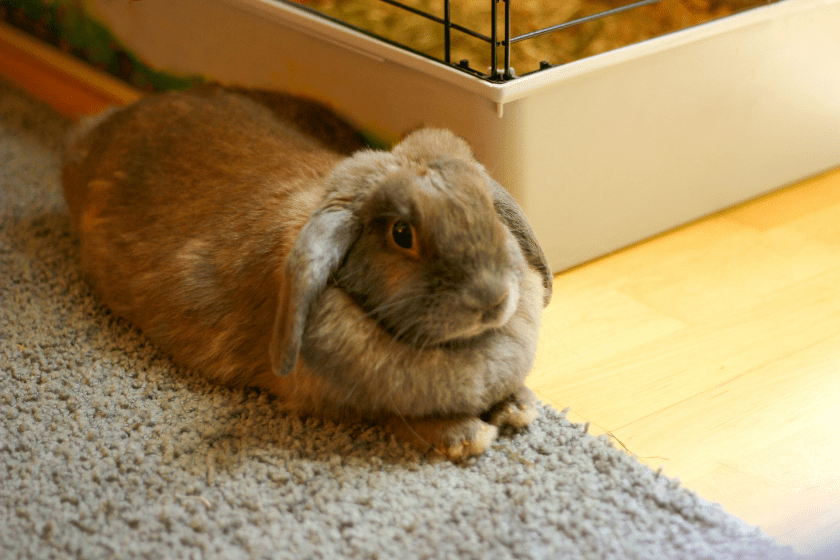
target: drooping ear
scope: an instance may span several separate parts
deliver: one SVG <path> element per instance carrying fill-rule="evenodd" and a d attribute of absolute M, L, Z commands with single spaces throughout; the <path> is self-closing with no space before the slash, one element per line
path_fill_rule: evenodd
<path fill-rule="evenodd" d="M 488 177 L 495 209 L 499 217 L 516 238 L 528 263 L 542 275 L 545 289 L 544 302 L 546 306 L 550 303 L 553 291 L 553 277 L 546 258 L 524 213 L 516 201 L 499 183 Z"/>
<path fill-rule="evenodd" d="M 272 370 L 277 375 L 288 375 L 297 363 L 307 319 L 314 303 L 325 288 L 331 276 L 341 263 L 349 249 L 357 237 L 360 229 L 351 209 L 343 207 L 328 207 L 318 209 L 299 233 L 287 260 L 284 282 L 278 297 L 278 304 L 269 349 Z"/>

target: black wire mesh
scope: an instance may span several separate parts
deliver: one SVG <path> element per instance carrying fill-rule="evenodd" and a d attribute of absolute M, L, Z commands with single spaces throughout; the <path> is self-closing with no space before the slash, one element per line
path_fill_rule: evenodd
<path fill-rule="evenodd" d="M 511 65 L 511 46 L 516 43 L 585 24 L 590 22 L 663 1 L 664 0 L 639 0 L 629 4 L 602 11 L 518 35 L 512 35 L 511 14 L 511 4 L 513 0 L 487 0 L 490 12 L 490 36 L 454 22 L 451 18 L 451 3 L 458 0 L 443 0 L 443 17 L 434 14 L 395 0 L 377 0 L 423 18 L 442 26 L 444 38 L 444 52 L 441 58 L 421 52 L 397 41 L 372 32 L 338 18 L 330 16 L 300 3 L 287 0 L 279 0 L 285 3 L 290 4 L 400 47 L 406 48 L 424 56 L 436 59 L 453 67 L 470 73 L 488 81 L 499 82 L 509 81 L 517 77 Z M 452 31 L 461 33 L 478 40 L 487 43 L 490 65 L 488 72 L 483 72 L 471 66 L 466 58 L 453 63 L 452 56 Z M 542 71 L 554 66 L 547 61 L 542 61 L 534 71 Z M 502 51 L 502 66 L 499 65 L 499 50 Z M 504 5 L 501 16 L 499 8 L 500 3 Z"/>

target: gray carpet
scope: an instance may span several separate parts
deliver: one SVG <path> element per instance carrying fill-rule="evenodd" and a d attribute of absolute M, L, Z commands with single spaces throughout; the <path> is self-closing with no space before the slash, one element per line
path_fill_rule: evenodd
<path fill-rule="evenodd" d="M 367 426 L 344 427 L 282 415 L 265 394 L 214 388 L 174 366 L 135 330 L 109 314 L 79 276 L 77 250 L 58 182 L 58 151 L 68 123 L 6 85 L 0 87 L 0 558 L 388 558 L 713 559 L 792 558 L 794 554 L 631 457 L 545 407 L 529 430 L 503 436 L 487 454 L 461 466 L 424 456 Z"/>

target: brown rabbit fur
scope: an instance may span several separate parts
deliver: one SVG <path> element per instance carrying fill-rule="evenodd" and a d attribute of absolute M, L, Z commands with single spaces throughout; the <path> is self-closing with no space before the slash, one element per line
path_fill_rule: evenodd
<path fill-rule="evenodd" d="M 204 86 L 186 92 L 151 95 L 128 107 L 108 112 L 80 126 L 69 142 L 63 177 L 64 192 L 80 239 L 83 271 L 113 311 L 131 321 L 178 362 L 228 386 L 259 386 L 275 393 L 290 411 L 342 420 L 373 420 L 420 446 L 435 449 L 454 459 L 484 452 L 502 425 L 525 426 L 536 417 L 535 395 L 522 384 L 534 361 L 542 307 L 550 300 L 552 279 L 542 252 L 522 212 L 509 195 L 489 177 L 462 140 L 443 130 L 421 130 L 410 135 L 389 152 L 365 149 L 358 135 L 331 111 L 311 101 L 277 93 Z"/>

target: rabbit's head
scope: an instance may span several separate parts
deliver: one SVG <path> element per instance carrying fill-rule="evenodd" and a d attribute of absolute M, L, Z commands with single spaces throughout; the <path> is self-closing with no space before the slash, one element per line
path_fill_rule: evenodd
<path fill-rule="evenodd" d="M 546 304 L 550 298 L 552 279 L 546 260 L 520 208 L 505 190 L 491 179 L 461 139 L 444 130 L 424 129 L 410 135 L 389 152 L 362 151 L 338 165 L 330 176 L 327 197 L 301 231 L 290 253 L 270 347 L 273 370 L 280 375 L 290 372 L 297 361 L 308 315 L 328 283 L 337 285 L 391 336 L 418 349 L 467 344 L 506 324 L 520 302 L 521 276 L 528 265 L 542 274 Z"/>

